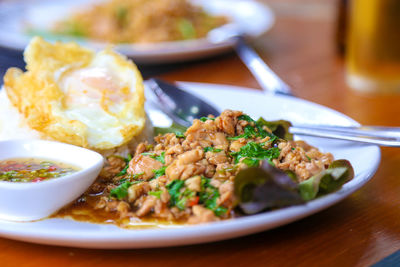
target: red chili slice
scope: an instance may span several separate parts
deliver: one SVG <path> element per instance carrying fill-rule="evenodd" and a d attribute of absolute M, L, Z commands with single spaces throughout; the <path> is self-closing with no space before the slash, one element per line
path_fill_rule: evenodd
<path fill-rule="evenodd" d="M 194 206 L 194 205 L 198 204 L 199 200 L 199 196 L 196 196 L 189 204 L 189 206 Z"/>
<path fill-rule="evenodd" d="M 38 182 L 42 181 L 46 179 L 45 177 L 38 177 L 34 179 L 33 178 L 32 182 Z"/>
<path fill-rule="evenodd" d="M 55 166 L 51 166 L 47 169 L 50 171 L 54 171 L 58 168 Z"/>

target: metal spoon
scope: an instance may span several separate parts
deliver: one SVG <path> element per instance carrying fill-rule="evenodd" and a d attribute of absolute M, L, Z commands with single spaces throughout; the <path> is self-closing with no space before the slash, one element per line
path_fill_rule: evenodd
<path fill-rule="evenodd" d="M 151 79 L 146 82 L 158 100 L 158 104 L 162 111 L 166 113 L 175 123 L 188 127 L 192 124 L 193 119 L 197 118 L 204 117 L 210 114 L 216 116 L 220 115 L 220 111 L 203 100 L 194 95 L 187 92 L 174 85 L 158 79 Z M 400 127 L 364 126 L 354 126 L 350 127 L 342 126 L 298 125 L 294 125 L 288 129 L 292 134 L 321 137 L 353 141 L 374 144 L 384 146 L 400 147 Z"/>
<path fill-rule="evenodd" d="M 160 109 L 165 113 L 176 123 L 187 127 L 191 126 L 192 122 L 195 118 L 207 117 L 209 115 L 219 116 L 220 111 L 203 100 L 185 91 L 174 85 L 161 80 L 159 79 L 153 78 L 146 81 L 146 83 L 157 98 Z"/>

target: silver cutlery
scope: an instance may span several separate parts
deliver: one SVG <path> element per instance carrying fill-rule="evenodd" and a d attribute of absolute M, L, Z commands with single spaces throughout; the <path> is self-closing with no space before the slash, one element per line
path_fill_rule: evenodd
<path fill-rule="evenodd" d="M 263 90 L 267 92 L 275 94 L 292 95 L 290 87 L 274 73 L 253 48 L 246 43 L 245 37 L 237 26 L 233 24 L 229 24 L 212 30 L 207 37 L 211 43 L 231 42 L 237 54 L 256 79 Z"/>
<path fill-rule="evenodd" d="M 158 79 L 151 79 L 146 82 L 158 100 L 158 105 L 164 113 L 165 113 L 176 123 L 187 127 L 192 124 L 193 119 L 197 118 L 204 117 L 210 114 L 216 116 L 220 115 L 220 111 L 196 96 L 185 91 L 174 85 Z M 374 144 L 382 146 L 400 147 L 400 127 L 364 126 L 351 126 L 307 125 L 299 125 L 295 124 L 289 128 L 289 132 L 297 135 L 322 137 L 326 138 L 346 140 Z"/>

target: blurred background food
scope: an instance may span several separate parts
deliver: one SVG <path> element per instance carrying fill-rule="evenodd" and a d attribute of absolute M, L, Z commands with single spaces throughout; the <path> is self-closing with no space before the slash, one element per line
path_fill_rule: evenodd
<path fill-rule="evenodd" d="M 228 22 L 228 18 L 221 16 L 214 16 L 205 12 L 201 7 L 193 5 L 189 0 L 154 0 L 150 1 L 146 0 L 110 0 L 105 2 L 86 7 L 84 10 L 78 10 L 70 17 L 64 20 L 59 21 L 53 28 L 53 32 L 72 36 L 89 38 L 101 41 L 117 43 L 148 43 L 194 39 L 206 36 L 209 31 Z"/>
<path fill-rule="evenodd" d="M 0 2 L 0 46 L 15 50 L 23 50 L 33 36 L 40 36 L 49 41 L 75 41 L 85 46 L 95 49 L 103 49 L 110 44 L 114 45 L 115 50 L 132 58 L 136 63 L 155 64 L 179 62 L 209 57 L 229 51 L 234 41 L 226 38 L 218 42 L 213 41 L 208 37 L 220 34 L 221 30 L 234 29 L 244 33 L 251 39 L 257 38 L 269 30 L 274 22 L 274 16 L 272 10 L 262 2 L 245 0 L 216 0 L 212 1 L 204 0 L 156 0 L 152 1 L 136 0 L 123 1 L 119 0 L 106 0 L 102 1 L 90 0 L 61 0 L 57 1 L 36 0 Z"/>

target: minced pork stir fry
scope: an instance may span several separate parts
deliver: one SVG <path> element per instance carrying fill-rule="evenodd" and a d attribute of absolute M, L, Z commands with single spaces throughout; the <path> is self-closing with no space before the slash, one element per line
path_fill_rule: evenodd
<path fill-rule="evenodd" d="M 112 156 L 107 159 L 107 163 L 98 179 L 85 194 L 89 196 L 97 195 L 94 208 L 109 212 L 116 213 L 122 218 L 153 218 L 194 224 L 219 220 L 235 216 L 235 206 L 237 202 L 234 192 L 234 185 L 235 177 L 240 170 L 260 165 L 265 160 L 272 166 L 291 173 L 291 177 L 295 177 L 296 183 L 301 183 L 327 169 L 333 161 L 333 156 L 329 153 L 323 153 L 302 141 L 287 141 L 278 137 L 267 127 L 239 111 L 225 110 L 220 116 L 215 118 L 211 116 L 198 120 L 194 120 L 193 125 L 184 132 L 168 133 L 155 137 L 155 144 L 145 142 L 138 145 L 133 156 L 125 159 L 117 156 Z"/>

